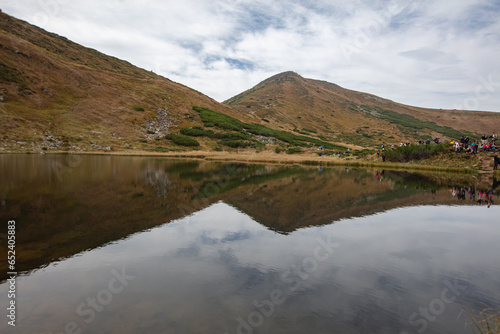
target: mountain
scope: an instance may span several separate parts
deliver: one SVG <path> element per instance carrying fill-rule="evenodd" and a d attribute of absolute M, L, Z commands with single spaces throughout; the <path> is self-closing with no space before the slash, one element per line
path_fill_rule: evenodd
<path fill-rule="evenodd" d="M 409 106 L 401 104 L 369 94 L 346 89 L 328 82 L 304 78 L 294 72 L 283 72 L 263 81 L 254 87 L 223 102 L 243 112 L 258 116 L 263 124 L 292 131 L 326 136 L 333 141 L 370 145 L 380 142 L 387 143 L 412 142 L 427 138 L 442 138 L 453 139 L 465 134 L 476 138 L 481 133 L 491 134 L 500 123 L 500 113 L 428 109 Z"/>
<path fill-rule="evenodd" d="M 234 110 L 192 89 L 118 59 L 74 43 L 63 37 L 54 34 L 0 12 L 0 150 L 17 149 L 40 151 L 43 147 L 50 149 L 93 150 L 120 149 L 127 147 L 145 148 L 156 145 L 154 138 L 160 138 L 172 129 L 201 124 L 192 106 L 201 105 L 226 114 L 245 118 Z"/>
<path fill-rule="evenodd" d="M 222 103 L 190 88 L 116 58 L 77 44 L 67 39 L 0 12 L 0 151 L 117 151 L 129 149 L 162 151 L 186 149 L 183 145 L 200 144 L 203 150 L 216 150 L 246 147 L 261 149 L 281 149 L 296 145 L 304 147 L 329 143 L 329 148 L 341 151 L 345 148 L 335 144 L 348 143 L 366 147 L 438 137 L 451 139 L 466 134 L 475 138 L 480 133 L 491 133 L 500 122 L 500 113 L 424 109 L 400 104 L 372 95 L 345 89 L 332 83 L 304 78 L 293 72 L 281 73 Z M 166 134 L 178 134 L 182 128 L 211 127 L 216 133 L 201 128 L 183 131 L 198 139 L 188 141 L 171 136 L 164 140 Z M 220 133 L 236 129 L 238 133 Z M 203 107 L 195 111 L 194 106 Z"/>

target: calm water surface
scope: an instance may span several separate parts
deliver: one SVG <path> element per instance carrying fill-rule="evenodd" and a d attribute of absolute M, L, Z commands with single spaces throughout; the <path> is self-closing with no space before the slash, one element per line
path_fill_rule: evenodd
<path fill-rule="evenodd" d="M 6 256 L 2 256 L 0 276 L 1 333 L 377 333 L 471 333 L 465 325 L 467 317 L 460 314 L 463 308 L 500 307 L 500 229 L 497 180 L 487 177 L 480 180 L 469 176 L 333 168 L 329 169 L 283 166 L 231 164 L 135 157 L 0 155 L 0 185 L 1 253 L 6 254 L 7 220 L 16 220 L 16 269 L 19 273 L 16 282 L 16 327 L 8 326 L 7 309 L 9 289 Z"/>

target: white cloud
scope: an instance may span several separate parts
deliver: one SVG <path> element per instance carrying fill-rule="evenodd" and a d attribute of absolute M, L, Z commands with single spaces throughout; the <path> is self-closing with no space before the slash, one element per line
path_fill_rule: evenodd
<path fill-rule="evenodd" d="M 293 70 L 304 76 L 336 83 L 347 88 L 371 93 L 403 103 L 425 107 L 452 108 L 464 100 L 475 96 L 475 90 L 482 80 L 492 75 L 489 94 L 471 108 L 500 111 L 500 5 L 494 0 L 426 1 L 417 2 L 388 0 L 366 1 L 230 0 L 170 0 L 166 1 L 152 0 L 135 1 L 125 0 L 98 1 L 38 0 L 3 0 L 3 11 L 66 37 L 76 42 L 122 59 L 182 83 L 221 101 L 252 87 L 260 81 L 281 71 Z"/>

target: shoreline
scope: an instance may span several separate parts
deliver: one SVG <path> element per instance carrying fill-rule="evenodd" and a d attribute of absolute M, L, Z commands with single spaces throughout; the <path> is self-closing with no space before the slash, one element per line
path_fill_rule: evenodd
<path fill-rule="evenodd" d="M 152 157 L 159 157 L 179 159 L 193 159 L 209 161 L 254 163 L 294 165 L 315 166 L 329 166 L 367 168 L 381 168 L 389 170 L 418 170 L 451 173 L 478 174 L 491 174 L 500 175 L 499 171 L 481 171 L 474 168 L 425 165 L 407 163 L 375 162 L 357 159 L 352 159 L 346 160 L 345 158 L 298 155 L 292 155 L 263 152 L 259 153 L 251 152 L 240 152 L 236 153 L 230 152 L 200 151 L 173 152 L 129 151 L 102 152 L 100 151 L 57 151 L 43 152 L 1 151 L 0 154 L 36 154 L 59 155 L 69 154 L 84 155 L 123 156 Z"/>

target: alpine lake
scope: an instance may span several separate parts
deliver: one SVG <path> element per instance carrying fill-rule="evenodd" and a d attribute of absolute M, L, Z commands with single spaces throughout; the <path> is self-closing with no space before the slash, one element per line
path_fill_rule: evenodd
<path fill-rule="evenodd" d="M 472 333 L 468 312 L 491 308 L 500 312 L 500 214 L 498 182 L 491 174 L 480 177 L 474 175 L 345 168 L 208 162 L 200 160 L 179 160 L 156 157 L 1 154 L 0 159 L 0 301 L 1 311 L 0 332 L 4 334 L 115 333 L 215 333 L 220 334 L 251 333 L 346 333 L 408 334 L 419 333 Z M 8 255 L 15 255 L 15 265 L 8 261 Z M 8 242 L 14 233 L 15 244 Z"/>

